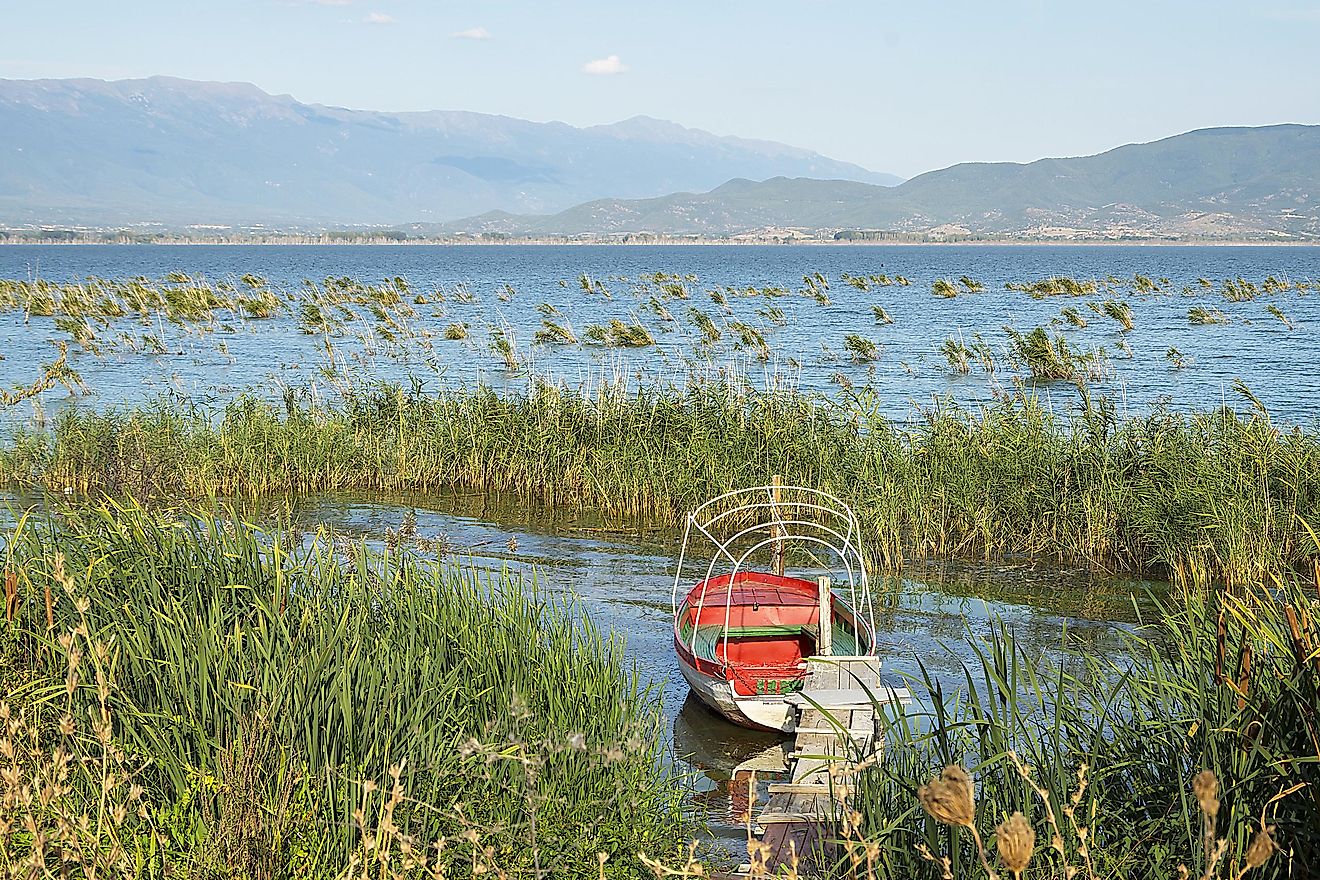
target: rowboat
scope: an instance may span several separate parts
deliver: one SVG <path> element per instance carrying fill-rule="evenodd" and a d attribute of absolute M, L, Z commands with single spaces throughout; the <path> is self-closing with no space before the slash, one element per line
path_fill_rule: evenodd
<path fill-rule="evenodd" d="M 673 632 L 680 669 L 695 696 L 727 719 L 744 727 L 789 732 L 796 723 L 792 697 L 802 690 L 810 660 L 872 661 L 875 655 L 874 617 L 855 512 L 835 496 L 820 490 L 775 484 L 727 492 L 694 509 L 687 518 L 673 589 Z M 804 562 L 805 571 L 787 574 L 784 565 L 790 553 Z M 704 569 L 694 561 L 704 552 L 710 556 Z"/>

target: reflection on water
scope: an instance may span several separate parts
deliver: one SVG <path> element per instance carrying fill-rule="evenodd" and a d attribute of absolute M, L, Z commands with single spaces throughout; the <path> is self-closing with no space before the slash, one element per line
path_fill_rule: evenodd
<path fill-rule="evenodd" d="M 679 764 L 694 772 L 693 801 L 703 811 L 712 835 L 732 851 L 745 836 L 753 785 L 761 804 L 768 799 L 768 783 L 786 776 L 790 740 L 777 733 L 749 730 L 731 724 L 689 694 L 673 718 L 673 753 Z"/>
<path fill-rule="evenodd" d="M 243 516 L 279 518 L 306 532 L 325 527 L 339 536 L 381 544 L 415 514 L 416 536 L 453 557 L 487 570 L 509 569 L 535 578 L 542 588 L 574 597 L 603 629 L 625 635 L 632 657 L 660 690 L 673 733 L 673 753 L 679 767 L 693 772 L 696 805 L 707 810 L 713 835 L 735 848 L 743 833 L 737 818 L 747 806 L 730 792 L 746 792 L 747 778 L 733 780 L 734 767 L 762 755 L 773 766 L 784 744 L 779 736 L 730 725 L 690 697 L 672 651 L 671 600 L 676 543 L 669 533 L 580 512 L 546 511 L 477 495 L 387 496 L 321 495 L 264 506 L 244 505 Z M 912 565 L 903 577 L 875 578 L 878 646 L 887 677 L 917 676 L 920 664 L 948 693 L 966 684 L 959 663 L 975 656 L 967 635 L 988 635 L 996 620 L 1003 620 L 1029 652 L 1056 654 L 1065 633 L 1071 648 L 1094 653 L 1113 652 L 1121 642 L 1117 633 L 1134 619 L 1131 595 L 1151 586 L 1037 565 L 944 563 Z M 35 500 L 10 498 L 19 508 Z M 767 773 L 758 773 L 763 796 Z"/>

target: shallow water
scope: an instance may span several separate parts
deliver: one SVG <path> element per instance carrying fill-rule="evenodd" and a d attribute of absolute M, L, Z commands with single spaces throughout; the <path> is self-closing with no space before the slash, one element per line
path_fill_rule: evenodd
<path fill-rule="evenodd" d="M 1240 377 L 1281 422 L 1313 425 L 1318 397 L 1311 366 L 1320 326 L 1320 293 L 1291 290 L 1236 304 L 1200 287 L 1196 279 L 1320 279 L 1320 247 L 1001 246 L 12 246 L 0 246 L 0 277 L 72 281 L 90 276 L 159 278 L 174 270 L 217 281 L 253 272 L 290 291 L 307 279 L 346 276 L 369 282 L 402 275 L 416 292 L 449 292 L 444 304 L 415 306 L 414 337 L 399 347 L 384 342 L 365 313 L 331 340 L 337 368 L 350 367 L 363 377 L 404 381 L 412 375 L 433 387 L 478 381 L 522 388 L 532 372 L 575 384 L 609 379 L 679 381 L 728 369 L 759 385 L 775 381 L 823 391 L 844 382 L 874 387 L 876 408 L 899 419 L 940 395 L 975 404 L 1014 386 L 1015 372 L 1005 367 L 1008 325 L 1024 331 L 1041 324 L 1065 336 L 1074 348 L 1104 348 L 1111 377 L 1093 385 L 1129 413 L 1169 404 L 1187 410 L 1244 403 L 1229 388 Z M 108 346 L 101 356 L 75 350 L 73 364 L 90 387 L 90 396 L 69 400 L 61 390 L 44 396 L 46 413 L 74 403 L 99 407 L 139 401 L 170 391 L 203 402 L 221 402 L 246 389 L 275 398 L 282 383 L 335 393 L 322 370 L 329 365 L 324 337 L 302 333 L 293 315 L 255 322 L 221 314 L 210 329 L 121 320 L 97 331 L 105 342 L 120 332 L 161 336 L 166 353 L 150 354 Z M 52 359 L 51 340 L 68 338 L 50 319 L 0 314 L 0 386 L 31 382 L 37 363 Z M 531 345 L 545 301 L 557 307 L 580 336 L 589 323 L 640 321 L 652 331 L 658 345 L 630 350 L 588 345 Z M 1170 279 L 1169 294 L 1139 294 L 1129 287 L 1077 298 L 1059 296 L 1036 300 L 1002 285 L 1063 274 L 1080 279 L 1131 278 L 1136 274 Z M 721 325 L 736 318 L 762 331 L 774 355 L 765 363 L 736 348 L 727 327 L 720 344 L 704 349 L 687 310 L 694 305 Z M 949 336 L 970 344 L 979 332 L 1001 362 L 997 373 L 952 376 L 938 347 Z M 696 276 L 686 284 L 691 299 L 667 301 L 672 323 L 644 310 L 656 288 L 639 280 L 656 271 Z M 729 297 L 727 315 L 710 299 L 710 289 L 751 286 L 785 286 L 783 297 Z M 965 275 L 984 283 L 986 292 L 946 299 L 932 295 L 931 282 Z M 843 273 L 905 275 L 913 284 L 858 291 L 839 280 Z M 1129 302 L 1136 321 L 1130 333 L 1086 305 L 1111 297 Z M 510 332 L 524 366 L 509 371 L 489 346 L 495 328 Z M 880 346 L 874 363 L 854 363 L 843 346 L 848 333 L 863 335 Z M 802 294 L 804 275 L 819 272 L 830 280 L 829 306 Z M 1055 382 L 1036 387 L 1058 410 L 1077 398 L 1071 384 Z M 1231 320 L 1224 325 L 1192 326 L 1187 313 L 1194 306 L 1219 309 Z M 472 325 L 469 340 L 444 341 L 443 327 L 459 320 Z M 611 298 L 577 288 L 582 273 L 605 283 Z M 1084 329 L 1071 328 L 1059 316 L 1070 305 L 1090 321 Z M 895 323 L 877 327 L 872 306 L 883 305 Z M 1165 356 L 1171 346 L 1181 351 L 1188 365 L 1177 370 Z M 1266 309 L 1274 304 L 1297 325 L 1290 330 Z M 452 294 L 462 284 L 476 301 L 460 303 Z M 770 306 L 783 311 L 783 327 L 765 316 Z"/>
<path fill-rule="evenodd" d="M 451 556 L 494 571 L 507 568 L 534 576 L 543 589 L 573 596 L 601 627 L 625 636 L 631 657 L 661 690 L 678 766 L 694 773 L 695 799 L 708 811 L 712 832 L 735 851 L 742 834 L 730 794 L 732 769 L 748 758 L 783 746 L 776 734 L 749 731 L 725 722 L 689 696 L 673 651 L 671 598 L 677 547 L 670 533 L 609 525 L 588 514 L 549 514 L 481 496 L 398 497 L 367 500 L 352 496 L 321 496 L 299 500 L 288 513 L 291 521 L 308 530 L 323 525 L 344 536 L 381 543 L 390 529 L 397 532 L 408 511 L 415 511 L 418 538 L 442 541 Z M 917 674 L 920 662 L 949 693 L 965 684 L 959 661 L 972 658 L 971 637 L 987 635 L 995 620 L 1005 620 L 1028 651 L 1055 655 L 1066 632 L 1070 649 L 1101 653 L 1114 652 L 1133 614 L 1130 597 L 1153 585 L 1029 565 L 980 566 L 961 564 L 923 565 L 908 576 L 881 579 L 876 585 L 878 648 L 888 678 L 895 684 Z M 700 577 L 695 566 L 683 582 Z"/>
<path fill-rule="evenodd" d="M 239 515 L 259 522 L 271 517 L 309 536 L 322 526 L 333 535 L 381 546 L 411 517 L 415 517 L 416 540 L 404 543 L 424 555 L 436 554 L 490 573 L 508 570 L 535 580 L 542 590 L 570 597 L 603 629 L 621 635 L 644 677 L 660 690 L 676 766 L 693 780 L 692 801 L 704 811 L 714 839 L 737 855 L 744 832 L 736 817 L 745 806 L 733 797 L 733 769 L 742 762 L 763 754 L 782 755 L 786 740 L 777 734 L 751 731 L 727 723 L 690 696 L 673 651 L 671 599 L 678 546 L 672 533 L 605 521 L 592 514 L 531 509 L 484 495 L 383 496 L 372 498 L 343 494 L 235 505 Z M 889 683 L 901 686 L 923 666 L 948 695 L 966 686 L 960 663 L 973 660 L 974 640 L 988 635 L 996 620 L 1005 622 L 1028 653 L 1057 658 L 1065 637 L 1069 650 L 1109 655 L 1122 647 L 1122 634 L 1135 618 L 1132 598 L 1161 586 L 1029 563 L 988 565 L 960 563 L 915 563 L 907 574 L 874 581 L 878 651 Z M 0 529 L 12 529 L 14 516 L 27 508 L 39 513 L 46 505 L 40 496 L 0 496 Z M 704 561 L 683 572 L 685 585 L 704 575 Z M 773 777 L 760 774 L 761 797 Z"/>

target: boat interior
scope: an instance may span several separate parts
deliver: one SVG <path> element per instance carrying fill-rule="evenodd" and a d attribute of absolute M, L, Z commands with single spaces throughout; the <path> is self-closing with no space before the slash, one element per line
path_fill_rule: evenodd
<path fill-rule="evenodd" d="M 731 582 L 728 575 L 701 581 L 690 592 L 679 613 L 679 637 L 702 660 L 726 665 L 738 692 L 751 695 L 788 693 L 798 689 L 806 669 L 805 658 L 818 653 L 821 610 L 817 585 L 812 581 L 755 571 L 741 571 Z M 833 655 L 855 655 L 869 650 L 869 644 L 859 644 L 859 632 L 850 609 L 835 598 L 833 603 L 830 623 Z"/>

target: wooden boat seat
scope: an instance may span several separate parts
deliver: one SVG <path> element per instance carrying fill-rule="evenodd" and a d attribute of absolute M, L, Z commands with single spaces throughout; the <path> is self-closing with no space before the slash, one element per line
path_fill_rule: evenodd
<path fill-rule="evenodd" d="M 769 625 L 734 627 L 728 628 L 729 642 L 732 645 L 743 639 L 782 639 L 787 642 L 796 642 L 807 636 L 814 643 L 817 628 L 803 625 L 789 625 Z M 720 624 L 698 625 L 693 650 L 696 655 L 706 660 L 717 661 L 724 643 L 724 629 Z M 808 656 L 811 651 L 807 651 L 802 657 Z"/>

